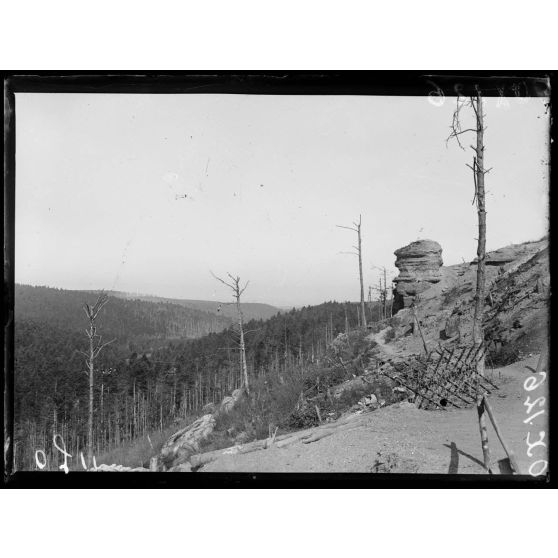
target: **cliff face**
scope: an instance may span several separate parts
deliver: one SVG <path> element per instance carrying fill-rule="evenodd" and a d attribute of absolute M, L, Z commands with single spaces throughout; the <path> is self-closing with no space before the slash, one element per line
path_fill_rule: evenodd
<path fill-rule="evenodd" d="M 396 260 L 395 265 L 399 270 L 399 275 L 395 280 L 393 309 L 394 313 L 411 305 L 415 296 L 441 280 L 441 274 L 440 269 L 443 263 L 441 255 L 442 251 L 440 244 L 431 240 L 420 240 L 412 243 L 395 251 Z"/>

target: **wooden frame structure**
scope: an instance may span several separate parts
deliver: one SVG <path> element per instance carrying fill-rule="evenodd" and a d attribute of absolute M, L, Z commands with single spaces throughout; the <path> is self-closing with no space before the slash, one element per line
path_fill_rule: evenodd
<path fill-rule="evenodd" d="M 472 406 L 476 404 L 478 397 L 498 389 L 496 385 L 485 376 L 478 375 L 476 363 L 485 355 L 485 344 L 478 346 L 471 346 L 467 345 L 436 349 L 425 356 L 414 355 L 404 362 L 398 362 L 392 361 L 380 369 L 380 373 L 388 377 L 414 394 L 417 408 L 429 410 L 438 409 L 444 410 L 449 406 L 460 408 Z"/>

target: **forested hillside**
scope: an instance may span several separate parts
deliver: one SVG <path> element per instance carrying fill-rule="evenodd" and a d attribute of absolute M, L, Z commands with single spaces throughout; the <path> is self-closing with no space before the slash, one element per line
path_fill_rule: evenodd
<path fill-rule="evenodd" d="M 206 403 L 218 400 L 240 385 L 236 331 L 233 325 L 224 330 L 195 339 L 172 341 L 151 351 L 138 350 L 130 333 L 128 344 L 114 343 L 104 348 L 96 364 L 94 446 L 96 455 L 157 429 L 162 429 L 184 416 L 197 413 Z M 53 309 L 57 300 L 62 301 L 64 291 L 43 290 L 51 296 L 39 297 L 43 303 L 35 310 L 36 320 L 23 319 L 31 313 L 32 297 L 39 291 L 19 286 L 16 302 L 15 341 L 16 463 L 19 468 L 34 469 L 34 450 L 43 449 L 51 456 L 53 431 L 62 434 L 69 452 L 76 456 L 86 445 L 87 397 L 87 379 L 82 351 L 86 349 L 87 339 L 84 333 L 86 319 L 82 309 L 83 293 L 73 293 L 63 305 L 64 311 L 57 314 Z M 329 344 L 337 334 L 355 326 L 357 321 L 357 304 L 329 302 L 318 306 L 304 308 L 277 315 L 268 320 L 252 320 L 245 323 L 247 360 L 250 377 L 255 380 L 269 376 L 280 379 L 307 367 L 324 366 L 323 358 Z M 157 304 L 151 303 L 154 319 L 146 325 L 141 322 L 146 317 L 144 302 L 135 304 L 111 297 L 99 318 L 98 331 L 105 339 L 115 332 L 128 331 L 140 337 L 164 331 L 157 328 Z M 124 318 L 118 313 L 122 310 L 127 313 Z"/>
<path fill-rule="evenodd" d="M 105 338 L 116 338 L 118 345 L 127 345 L 132 350 L 147 350 L 168 340 L 199 337 L 208 333 L 222 330 L 232 322 L 229 318 L 167 302 L 149 302 L 137 300 L 128 300 L 111 296 L 110 301 L 99 316 L 98 325 Z M 84 324 L 83 304 L 95 302 L 97 292 L 67 290 L 38 286 L 33 286 L 16 284 L 14 305 L 16 321 L 32 320 L 74 331 L 83 332 Z"/>
<path fill-rule="evenodd" d="M 172 298 L 166 298 L 154 296 L 113 291 L 111 295 L 129 300 L 139 300 L 158 303 L 163 302 L 181 306 L 234 319 L 236 318 L 236 311 L 234 305 L 227 302 L 223 302 L 200 300 L 196 300 Z M 267 304 L 257 303 L 243 302 L 242 307 L 244 318 L 248 320 L 255 319 L 267 319 L 277 314 L 281 309 Z"/>

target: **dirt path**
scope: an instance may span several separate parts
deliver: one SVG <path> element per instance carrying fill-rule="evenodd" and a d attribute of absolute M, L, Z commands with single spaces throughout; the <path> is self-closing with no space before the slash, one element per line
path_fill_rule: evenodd
<path fill-rule="evenodd" d="M 284 448 L 271 448 L 246 454 L 224 455 L 200 470 L 204 471 L 251 472 L 372 472 L 378 463 L 397 473 L 439 473 L 484 474 L 476 408 L 441 411 L 425 411 L 401 403 L 360 416 L 354 429 L 342 429 L 330 436 L 309 444 L 298 442 Z M 526 440 L 529 430 L 531 442 L 539 439 L 539 431 L 544 430 L 548 433 L 548 405 L 545 412 L 534 419 L 532 425 L 524 424 L 528 412 L 524 405 L 527 395 L 531 395 L 531 401 L 543 394 L 546 398 L 547 382 L 530 394 L 522 387 L 525 379 L 534 374 L 524 366 L 536 368 L 538 354 L 524 361 L 496 371 L 496 377 L 501 389 L 492 394 L 489 399 L 500 427 L 507 442 L 515 453 L 522 473 L 526 474 L 530 466 L 539 459 L 547 459 L 546 448 L 539 446 L 534 449 L 532 458 L 527 455 Z M 490 423 L 488 433 L 493 463 L 505 458 L 505 454 Z M 534 407 L 530 415 L 543 408 Z"/>
<path fill-rule="evenodd" d="M 388 327 L 382 330 L 378 333 L 369 335 L 367 339 L 374 341 L 383 353 L 389 356 L 400 356 L 400 353 L 395 350 L 392 346 L 386 343 L 385 338 L 388 332 L 392 328 Z"/>

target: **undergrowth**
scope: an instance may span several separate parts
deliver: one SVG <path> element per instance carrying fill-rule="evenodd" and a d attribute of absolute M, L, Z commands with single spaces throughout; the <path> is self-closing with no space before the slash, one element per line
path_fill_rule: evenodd
<path fill-rule="evenodd" d="M 252 380 L 250 387 L 250 395 L 239 401 L 229 413 L 218 415 L 214 432 L 203 444 L 203 451 L 210 451 L 229 446 L 242 437 L 240 444 L 274 435 L 315 426 L 328 419 L 337 418 L 342 412 L 347 410 L 365 395 L 373 392 L 375 387 L 371 385 L 365 389 L 347 390 L 339 400 L 333 400 L 330 394 L 332 388 L 353 377 L 362 375 L 371 358 L 371 351 L 375 343 L 367 338 L 369 332 L 362 330 L 355 330 L 345 334 L 340 334 L 329 347 L 326 357 L 320 363 L 291 363 L 272 373 L 268 373 Z"/>
<path fill-rule="evenodd" d="M 159 454 L 164 443 L 176 432 L 192 423 L 198 416 L 192 415 L 172 424 L 161 430 L 152 431 L 147 435 L 129 442 L 125 442 L 113 449 L 96 457 L 96 461 L 97 465 L 106 464 L 108 465 L 117 464 L 129 467 L 141 467 L 148 468 L 149 464 L 150 458 Z"/>

